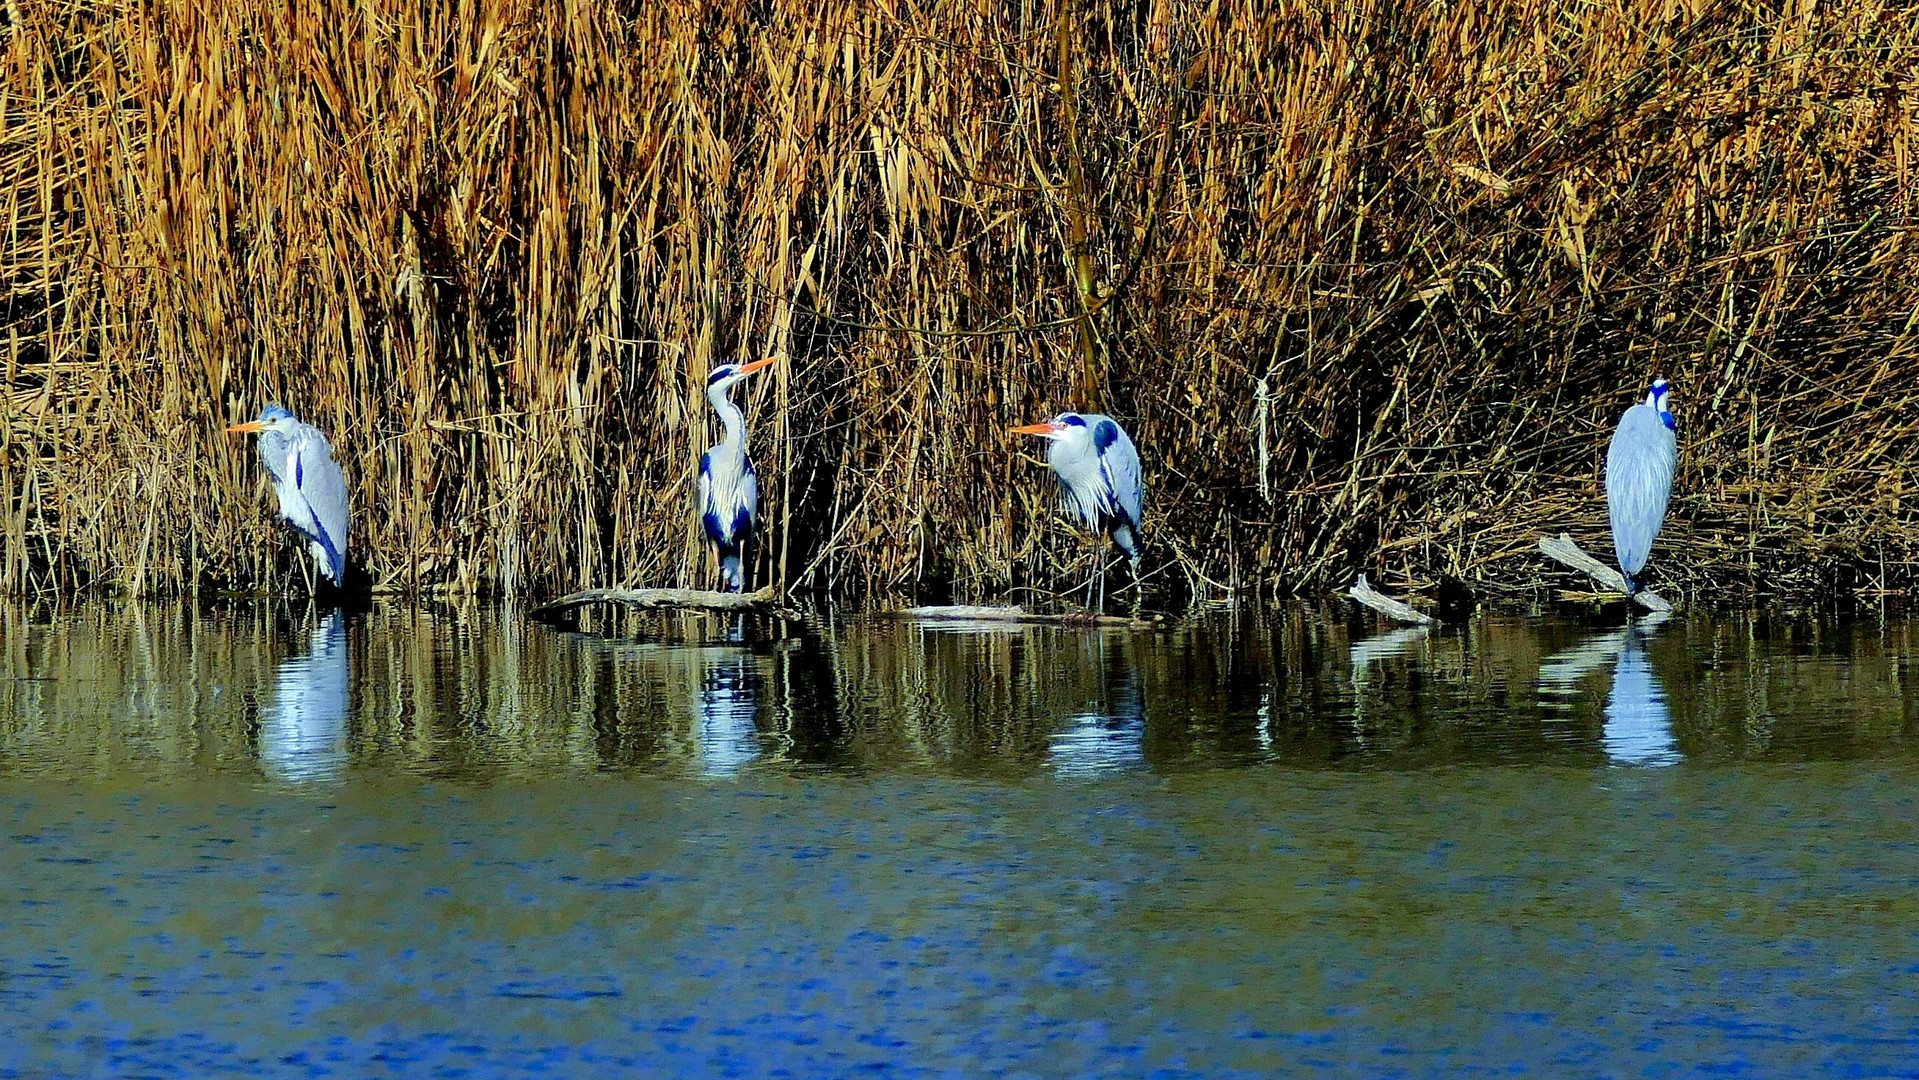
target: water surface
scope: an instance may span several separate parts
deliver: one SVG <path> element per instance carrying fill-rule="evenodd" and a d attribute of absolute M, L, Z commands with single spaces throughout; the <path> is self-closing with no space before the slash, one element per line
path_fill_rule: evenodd
<path fill-rule="evenodd" d="M 1675 619 L 1651 626 L 1492 617 L 1432 633 L 1386 629 L 1339 610 L 1213 615 L 1153 631 L 921 626 L 854 617 L 791 631 L 694 617 L 621 621 L 594 634 L 556 630 L 494 608 L 381 608 L 352 616 L 280 606 L 208 610 L 99 604 L 0 608 L 0 997 L 0 1076 L 681 1074 L 974 1076 L 1919 1075 L 1918 737 L 1906 692 L 1915 624 Z"/>

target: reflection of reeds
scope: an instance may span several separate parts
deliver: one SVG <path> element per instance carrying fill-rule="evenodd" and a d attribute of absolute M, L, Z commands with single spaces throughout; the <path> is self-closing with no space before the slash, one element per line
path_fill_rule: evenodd
<path fill-rule="evenodd" d="M 1408 579 L 1530 580 L 1538 528 L 1599 537 L 1598 459 L 1608 426 L 1655 369 L 1676 380 L 1684 458 L 1662 573 L 1769 589 L 1909 581 L 1918 522 L 1903 499 L 1915 457 L 1913 143 L 1919 24 L 1860 6 L 1359 3 L 1255 12 L 1233 4 L 931 5 L 550 5 L 514 0 L 95 5 L 22 0 L 0 27 L 0 280 L 7 337 L 0 425 L 0 591 L 111 580 L 139 590 L 264 580 L 282 552 L 248 448 L 219 428 L 277 398 L 332 432 L 362 503 L 353 541 L 379 583 L 459 589 L 698 581 L 704 560 L 690 514 L 692 461 L 712 433 L 699 388 L 711 363 L 772 350 L 792 359 L 748 394 L 772 519 L 756 576 L 851 587 L 929 584 L 968 595 L 1051 578 L 1081 552 L 1052 524 L 1043 472 L 1014 455 L 1003 426 L 1066 406 L 1101 403 L 1130 421 L 1147 459 L 1160 556 L 1187 564 L 1173 576 L 1292 590 L 1370 568 Z"/>
<path fill-rule="evenodd" d="M 1607 688 L 1622 639 L 1609 630 L 1488 618 L 1383 655 L 1363 647 L 1364 674 L 1354 671 L 1355 642 L 1344 623 L 1298 607 L 1264 617 L 1223 614 L 1145 634 L 1027 626 L 964 634 L 885 620 L 864 620 L 775 646 L 714 641 L 714 621 L 651 615 L 646 639 L 564 633 L 469 604 L 418 609 L 381 606 L 347 624 L 349 675 L 342 774 L 416 772 L 468 781 L 633 769 L 681 775 L 843 768 L 1006 777 L 1053 771 L 1063 734 L 1127 730 L 1138 753 L 1126 765 L 1170 772 L 1231 762 L 1419 764 L 1598 754 Z M 0 603 L 0 770 L 96 777 L 266 773 L 261 731 L 269 709 L 287 702 L 284 660 L 309 652 L 315 615 L 302 609 L 238 608 L 206 616 L 178 606 L 95 603 L 60 611 Z M 1678 619 L 1658 628 L 1647 641 L 1650 670 L 1668 703 L 1677 751 L 1689 760 L 1897 753 L 1919 733 L 1919 708 L 1910 692 L 1911 627 L 1757 625 Z"/>
<path fill-rule="evenodd" d="M 67 610 L 0 604 L 0 740 L 9 768 L 56 768 L 104 780 L 226 765 L 243 769 L 250 759 L 248 726 L 260 708 L 282 651 L 275 649 L 267 610 L 232 614 L 215 623 L 180 605 L 86 604 Z"/>

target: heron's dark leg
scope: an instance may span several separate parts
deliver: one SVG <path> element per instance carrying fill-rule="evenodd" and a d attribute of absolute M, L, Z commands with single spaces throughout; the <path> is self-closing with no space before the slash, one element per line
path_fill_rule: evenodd
<path fill-rule="evenodd" d="M 310 559 L 306 557 L 306 553 L 302 552 L 298 560 L 306 586 L 307 596 L 312 597 L 315 593 L 315 586 L 312 563 Z"/>

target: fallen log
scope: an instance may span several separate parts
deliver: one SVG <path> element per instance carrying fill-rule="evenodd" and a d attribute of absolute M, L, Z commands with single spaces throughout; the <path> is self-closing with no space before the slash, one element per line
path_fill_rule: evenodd
<path fill-rule="evenodd" d="M 789 613 L 774 610 L 778 597 L 777 590 L 770 586 L 751 593 L 739 593 L 684 589 L 638 589 L 610 588 L 590 589 L 571 593 L 533 608 L 529 613 L 532 618 L 545 619 L 574 608 L 597 603 L 610 603 L 648 610 L 679 610 L 736 613 L 771 611 L 786 618 Z"/>
<path fill-rule="evenodd" d="M 1561 533 L 1557 538 L 1541 537 L 1537 540 L 1540 551 L 1548 557 L 1572 569 L 1584 573 L 1606 590 L 1627 596 L 1625 579 L 1619 570 L 1585 553 L 1567 533 Z M 1631 595 L 1631 599 L 1645 609 L 1655 612 L 1670 612 L 1675 609 L 1673 604 L 1649 590 L 1643 589 Z"/>
<path fill-rule="evenodd" d="M 1362 573 L 1348 591 L 1348 595 L 1363 606 L 1370 608 L 1394 620 L 1426 626 L 1438 625 L 1438 620 L 1415 609 L 1409 605 L 1379 592 L 1372 588 Z"/>

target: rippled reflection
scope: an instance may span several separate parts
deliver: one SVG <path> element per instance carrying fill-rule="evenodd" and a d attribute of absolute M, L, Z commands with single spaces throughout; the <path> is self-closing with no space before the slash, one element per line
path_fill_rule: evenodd
<path fill-rule="evenodd" d="M 1658 623 L 1639 623 L 1628 630 L 1618 656 L 1605 709 L 1604 748 L 1611 758 L 1619 763 L 1654 766 L 1674 764 L 1680 760 L 1665 694 L 1648 658 L 1645 638 Z"/>
<path fill-rule="evenodd" d="M 258 749 L 261 766 L 270 776 L 290 782 L 315 782 L 336 776 L 347 761 L 346 729 L 351 675 L 344 618 L 337 609 L 325 617 L 309 633 L 306 652 L 287 657 L 277 669 L 269 703 L 261 710 Z"/>
<path fill-rule="evenodd" d="M 1099 695 L 1089 710 L 1070 717 L 1063 728 L 1052 735 L 1047 758 L 1055 775 L 1088 777 L 1146 767 L 1144 744 L 1146 725 L 1146 712 L 1137 669 L 1132 662 L 1125 638 L 1091 633 L 1082 638 L 1081 649 L 1091 653 L 1091 663 L 1100 674 Z"/>
<path fill-rule="evenodd" d="M 1590 636 L 1571 647 L 1551 655 L 1540 665 L 1537 682 L 1542 697 L 1563 707 L 1569 707 L 1571 701 L 1583 695 L 1582 683 L 1587 677 L 1614 662 L 1626 644 L 1628 632 L 1624 627 L 1617 630 Z"/>
<path fill-rule="evenodd" d="M 279 605 L 94 604 L 0 608 L 0 990 L 0 1074 L 32 1076 L 822 1076 L 926 1072 L 970 1076 L 1687 1076 L 1702 1071 L 1801 1077 L 1906 1075 L 1919 1054 L 1913 997 L 1919 714 L 1914 623 L 1756 622 L 1683 614 L 1648 634 L 1569 619 L 1481 618 L 1410 636 L 1326 607 L 1216 614 L 1142 631 L 1040 625 L 957 633 L 873 616 L 790 626 L 650 615 L 562 630 L 479 605 L 381 605 L 322 623 Z M 1685 754 L 1685 770 L 1613 767 Z"/>
<path fill-rule="evenodd" d="M 914 771 L 976 777 L 1101 777 L 1271 763 L 1304 768 L 1405 768 L 1447 763 L 1639 764 L 1905 755 L 1919 751 L 1919 695 L 1908 694 L 1917 623 L 1834 625 L 1738 622 L 1699 614 L 1597 630 L 1562 621 L 1496 616 L 1431 630 L 1387 629 L 1313 608 L 1215 614 L 1144 631 L 1042 625 L 950 627 L 871 617 L 786 626 L 667 616 L 634 618 L 597 634 L 534 624 L 503 608 L 383 606 L 318 622 L 273 606 L 213 609 L 98 603 L 69 608 L 0 606 L 0 772 L 55 771 L 70 775 L 194 774 L 211 768 L 293 782 L 401 770 L 477 781 L 623 770 L 718 778 L 794 770 Z"/>
<path fill-rule="evenodd" d="M 1351 680 L 1355 687 L 1363 687 L 1367 680 L 1368 672 L 1375 662 L 1409 653 L 1427 638 L 1430 629 L 1424 625 L 1406 627 L 1377 634 L 1353 643 L 1349 650 L 1349 662 L 1351 669 Z"/>
<path fill-rule="evenodd" d="M 1646 644 L 1669 617 L 1668 613 L 1656 613 L 1636 619 L 1616 630 L 1593 635 L 1543 661 L 1537 679 L 1543 703 L 1549 707 L 1570 711 L 1584 696 L 1586 679 L 1611 664 L 1612 676 L 1603 711 L 1602 747 L 1609 759 L 1621 764 L 1656 766 L 1674 764 L 1681 759 L 1664 690 L 1650 660 Z"/>
<path fill-rule="evenodd" d="M 736 775 L 761 754 L 761 739 L 757 724 L 758 710 L 757 676 L 744 649 L 704 649 L 706 664 L 694 698 L 696 740 L 702 775 L 720 777 Z"/>

